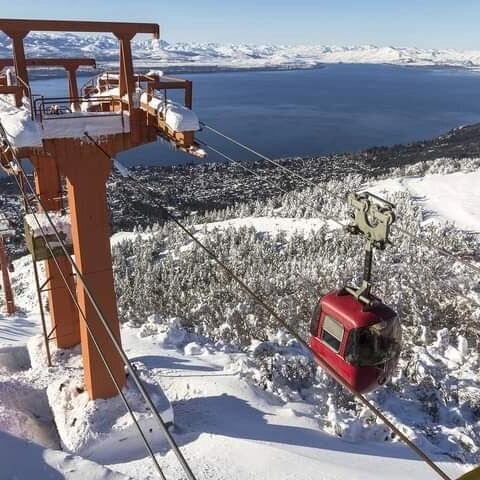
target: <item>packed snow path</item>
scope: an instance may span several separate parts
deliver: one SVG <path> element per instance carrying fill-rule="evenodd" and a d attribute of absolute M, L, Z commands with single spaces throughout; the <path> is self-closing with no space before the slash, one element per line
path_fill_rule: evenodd
<path fill-rule="evenodd" d="M 199 480 L 214 479 L 244 480 L 263 479 L 333 480 L 346 478 L 363 480 L 415 478 L 419 480 L 432 478 L 430 470 L 403 445 L 382 442 L 354 443 L 320 432 L 312 405 L 301 402 L 292 402 L 285 404 L 275 397 L 250 384 L 239 376 L 239 361 L 242 354 L 227 354 L 191 344 L 181 349 L 184 339 L 171 332 L 145 336 L 141 329 L 124 326 L 121 332 L 126 352 L 132 360 L 149 368 L 173 404 L 175 413 L 175 436 Z M 155 479 L 155 472 L 139 441 L 137 445 L 133 444 L 129 456 L 123 451 L 120 457 L 116 451 L 97 451 L 93 462 L 37 445 L 1 432 L 0 447 L 2 452 L 17 452 L 8 455 L 8 472 L 16 475 L 16 479 L 31 479 L 32 466 L 23 465 L 21 458 L 27 458 L 46 479 L 55 478 L 77 479 L 80 471 L 88 471 L 92 479 L 121 479 L 111 471 L 117 471 L 136 479 Z M 158 458 L 169 479 L 182 478 L 180 469 L 171 451 L 163 444 L 157 444 Z M 455 479 L 464 470 L 452 462 L 439 462 Z M 7 328 L 13 319 L 0 317 L 0 330 Z M 18 337 L 17 345 L 27 339 Z M 10 377 L 0 376 L 0 382 Z M 63 476 L 56 476 L 59 471 Z"/>
<path fill-rule="evenodd" d="M 1 454 L 0 479 L 5 480 L 31 480 L 35 479 L 48 480 L 59 480 L 63 479 L 74 480 L 129 480 L 128 477 L 87 460 L 66 453 L 61 451 L 44 448 L 34 443 L 21 439 L 0 430 L 0 450 Z"/>
<path fill-rule="evenodd" d="M 356 480 L 395 479 L 415 478 L 419 480 L 432 478 L 432 472 L 403 445 L 383 443 L 352 443 L 320 432 L 311 406 L 302 402 L 283 403 L 271 395 L 249 384 L 239 377 L 234 355 L 209 351 L 204 348 L 186 348 L 188 355 L 172 346 L 168 347 L 162 334 L 140 338 L 139 330 L 125 327 L 122 333 L 126 351 L 133 360 L 149 367 L 173 404 L 176 424 L 175 435 L 186 457 L 199 479 L 255 479 L 338 480 L 347 478 Z M 144 459 L 116 463 L 113 457 L 103 459 L 112 469 L 121 471 L 135 478 L 145 478 L 153 473 L 151 465 Z M 180 478 L 172 452 L 162 452 L 161 464 L 169 478 Z M 453 463 L 439 462 L 455 478 L 463 471 Z"/>

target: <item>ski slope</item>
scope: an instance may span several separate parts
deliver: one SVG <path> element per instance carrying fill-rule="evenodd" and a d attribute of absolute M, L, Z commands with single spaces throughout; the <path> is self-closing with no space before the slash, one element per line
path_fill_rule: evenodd
<path fill-rule="evenodd" d="M 362 480 L 403 479 L 407 476 L 417 479 L 432 479 L 432 473 L 403 445 L 371 442 L 366 444 L 351 443 L 319 431 L 312 407 L 302 402 L 291 402 L 284 404 L 276 398 L 239 378 L 237 363 L 227 354 L 203 349 L 199 355 L 186 355 L 172 346 L 165 348 L 163 335 L 139 338 L 138 330 L 125 327 L 123 331 L 124 344 L 129 357 L 150 366 L 155 376 L 174 405 L 177 432 L 176 437 L 182 446 L 183 452 L 200 479 L 259 479 L 338 480 L 348 478 Z M 150 465 L 143 460 L 109 465 L 136 478 L 150 472 Z M 178 478 L 180 474 L 172 454 L 168 453 L 162 460 L 162 465 L 166 465 L 171 478 Z M 442 465 L 456 477 L 462 468 L 444 459 Z"/>

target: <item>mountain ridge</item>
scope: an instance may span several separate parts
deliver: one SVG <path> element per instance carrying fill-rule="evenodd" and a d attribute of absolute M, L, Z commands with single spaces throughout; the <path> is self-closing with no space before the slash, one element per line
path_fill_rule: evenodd
<path fill-rule="evenodd" d="M 407 66 L 448 67 L 475 69 L 480 69 L 480 50 L 463 51 L 452 49 L 423 49 L 412 47 L 380 46 L 372 45 L 348 46 L 324 45 L 259 45 L 251 44 L 184 42 L 171 43 L 164 40 L 136 39 L 132 43 L 134 58 L 138 66 L 151 67 L 171 67 L 195 69 L 209 67 L 219 69 L 303 69 L 316 68 L 324 64 L 341 63 L 384 64 Z M 92 56 L 106 66 L 117 58 L 118 52 L 117 40 L 112 36 L 102 35 L 97 36 L 66 33 L 57 34 L 45 33 L 30 33 L 25 42 L 27 54 L 32 57 L 45 56 Z M 10 39 L 5 35 L 0 33 L 0 57 L 11 57 Z"/>

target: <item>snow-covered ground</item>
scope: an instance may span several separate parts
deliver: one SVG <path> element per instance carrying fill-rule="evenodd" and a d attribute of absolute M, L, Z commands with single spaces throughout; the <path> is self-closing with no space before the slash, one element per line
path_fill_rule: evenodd
<path fill-rule="evenodd" d="M 236 353 L 191 338 L 173 321 L 166 326 L 153 317 L 139 329 L 127 324 L 122 327 L 123 346 L 140 371 L 148 371 L 150 379 L 161 386 L 173 405 L 175 420 L 174 434 L 198 479 L 270 479 L 369 480 L 414 478 L 419 480 L 435 478 L 432 472 L 400 443 L 363 438 L 352 431 L 342 438 L 320 431 L 315 405 L 308 401 L 282 399 L 250 382 L 244 370 L 246 354 Z M 16 261 L 12 280 L 21 314 L 11 317 L 0 315 L 0 344 L 10 345 L 0 352 L 0 479 L 62 478 L 121 479 L 123 474 L 138 479 L 156 478 L 150 459 L 145 456 L 140 440 L 133 437 L 128 441 L 128 449 L 108 449 L 87 453 L 90 461 L 58 451 L 59 439 L 44 426 L 49 420 L 45 390 L 66 371 L 59 366 L 41 371 L 35 363 L 28 365 L 20 347 L 33 335 L 40 332 L 30 260 L 26 257 Z M 380 182 L 372 188 L 377 192 L 407 191 L 437 219 L 457 220 L 462 228 L 478 230 L 480 223 L 480 211 L 476 202 L 479 176 L 477 172 L 402 178 Z M 248 226 L 265 233 L 307 231 L 321 227 L 321 221 L 290 218 L 251 217 L 209 224 L 207 229 Z M 169 479 L 182 478 L 180 469 L 171 451 L 161 442 L 156 442 L 157 458 Z M 449 346 L 443 355 L 440 344 L 437 350 L 425 352 L 420 368 L 428 368 L 429 362 L 451 362 L 460 365 L 461 349 L 453 351 Z M 430 453 L 454 479 L 464 472 L 466 467 L 432 449 Z M 113 244 L 131 238 L 136 234 L 120 233 L 111 238 Z M 464 365 L 462 375 L 474 382 L 479 372 L 467 371 Z M 407 399 L 389 410 L 408 408 Z M 14 355 L 11 346 L 20 348 Z M 429 449 L 427 441 L 422 446 Z"/>
<path fill-rule="evenodd" d="M 175 436 L 198 479 L 300 479 L 339 480 L 347 477 L 360 480 L 403 479 L 407 475 L 419 480 L 431 478 L 431 472 L 404 445 L 379 442 L 351 442 L 319 431 L 313 406 L 303 402 L 284 402 L 252 385 L 240 377 L 238 367 L 240 355 L 224 353 L 189 343 L 181 349 L 182 335 L 160 332 L 145 337 L 145 330 L 125 326 L 122 331 L 123 344 L 128 355 L 140 367 L 148 368 L 152 377 L 163 387 L 166 394 L 173 403 L 175 412 Z M 125 477 L 113 474 L 111 469 L 137 479 L 156 478 L 150 459 L 145 457 L 140 440 L 134 438 L 128 454 L 115 448 L 101 450 L 91 454 L 97 463 L 92 462 L 18 438 L 18 428 L 13 427 L 0 414 L 0 445 L 2 453 L 12 452 L 6 464 L 2 463 L 2 474 L 6 471 L 8 476 L 2 478 L 31 479 L 32 471 L 41 472 L 44 479 L 56 479 L 59 471 L 67 479 L 78 479 L 82 473 L 90 479 L 120 479 Z M 33 388 L 45 382 L 45 377 L 40 382 L 30 371 L 13 373 L 0 370 L 0 393 L 8 382 L 11 389 L 21 392 L 27 379 Z M 171 451 L 157 442 L 158 458 L 168 478 L 181 478 L 181 471 Z M 455 477 L 465 469 L 445 457 L 436 455 L 439 464 Z M 16 320 L 3 317 L 0 322 L 0 330 L 9 321 L 14 324 Z M 59 372 L 53 368 L 48 372 L 53 380 Z M 20 402 L 16 405 L 20 409 L 28 407 Z M 29 463 L 22 462 L 22 458 L 29 458 Z M 38 435 L 31 440 L 38 440 Z"/>
<path fill-rule="evenodd" d="M 431 174 L 419 177 L 403 177 L 390 179 L 378 182 L 371 188 L 367 188 L 370 192 L 385 196 L 398 192 L 407 192 L 415 201 L 421 205 L 424 212 L 424 221 L 448 221 L 456 224 L 458 228 L 469 231 L 480 232 L 480 193 L 478 187 L 480 183 L 480 171 L 472 172 L 458 172 L 447 174 Z"/>
<path fill-rule="evenodd" d="M 450 66 L 466 68 L 478 68 L 480 64 L 480 51 L 460 51 L 452 49 L 426 49 L 371 45 L 355 46 L 295 45 L 266 45 L 199 43 L 169 43 L 165 41 L 133 40 L 133 52 L 139 66 L 150 67 L 180 67 L 190 69 L 209 67 L 218 69 L 241 68 L 311 68 L 323 63 L 355 63 L 388 64 L 422 66 Z M 31 33 L 26 39 L 27 53 L 32 56 L 40 56 L 48 52 L 49 56 L 93 57 L 102 62 L 109 62 L 115 59 L 118 54 L 118 45 L 115 39 L 109 36 L 81 36 L 70 34 Z M 10 43 L 7 37 L 0 33 L 0 57 L 10 57 Z"/>

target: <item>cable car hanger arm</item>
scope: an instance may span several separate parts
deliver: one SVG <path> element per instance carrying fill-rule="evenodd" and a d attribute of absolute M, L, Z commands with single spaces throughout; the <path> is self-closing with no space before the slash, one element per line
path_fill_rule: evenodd
<path fill-rule="evenodd" d="M 373 300 L 371 294 L 373 254 L 375 248 L 383 250 L 389 242 L 390 227 L 395 220 L 394 208 L 393 204 L 375 195 L 368 192 L 362 193 L 350 193 L 347 198 L 348 204 L 353 210 L 352 215 L 355 224 L 347 226 L 348 231 L 353 234 L 360 234 L 366 237 L 363 277 L 362 285 L 358 288 L 346 286 L 345 290 L 370 307 Z"/>

